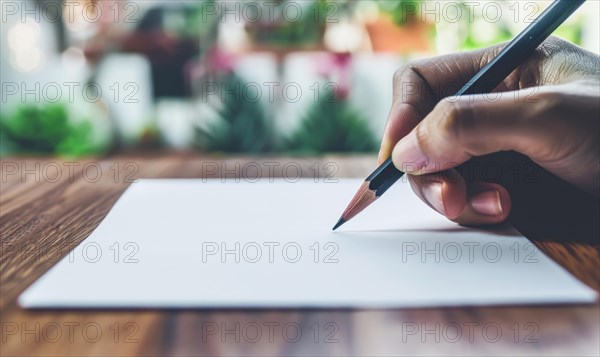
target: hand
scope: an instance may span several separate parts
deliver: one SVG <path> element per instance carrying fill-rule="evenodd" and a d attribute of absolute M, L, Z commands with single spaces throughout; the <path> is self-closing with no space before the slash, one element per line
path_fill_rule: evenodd
<path fill-rule="evenodd" d="M 380 164 L 391 155 L 395 166 L 409 174 L 409 180 L 414 191 L 424 202 L 453 221 L 467 225 L 493 224 L 502 222 L 507 218 L 511 208 L 511 198 L 505 188 L 496 183 L 478 182 L 469 185 L 453 168 L 472 158 L 500 151 L 513 150 L 527 156 L 536 163 L 560 178 L 591 194 L 598 196 L 600 181 L 600 58 L 566 41 L 551 37 L 540 46 L 530 60 L 523 64 L 496 88 L 493 94 L 447 97 L 455 92 L 486 64 L 500 52 L 502 45 L 476 51 L 442 56 L 413 63 L 396 71 L 394 79 L 394 97 L 379 154 Z M 432 173 L 444 171 L 443 175 Z"/>

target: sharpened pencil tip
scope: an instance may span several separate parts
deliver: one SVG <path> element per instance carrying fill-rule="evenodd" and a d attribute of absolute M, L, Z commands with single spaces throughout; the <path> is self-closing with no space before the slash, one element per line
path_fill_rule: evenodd
<path fill-rule="evenodd" d="M 334 231 L 346 222 L 343 218 L 340 218 L 338 222 L 335 225 L 332 230 Z"/>

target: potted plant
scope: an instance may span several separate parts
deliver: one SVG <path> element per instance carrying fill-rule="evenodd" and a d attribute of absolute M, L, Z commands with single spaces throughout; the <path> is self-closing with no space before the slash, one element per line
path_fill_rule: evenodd
<path fill-rule="evenodd" d="M 432 50 L 431 39 L 435 28 L 434 24 L 427 22 L 421 15 L 422 0 L 382 0 L 377 2 L 378 6 L 378 12 L 376 16 L 366 21 L 365 26 L 369 35 L 373 50 L 377 52 L 394 52 L 398 53 L 421 52 L 428 52 Z"/>

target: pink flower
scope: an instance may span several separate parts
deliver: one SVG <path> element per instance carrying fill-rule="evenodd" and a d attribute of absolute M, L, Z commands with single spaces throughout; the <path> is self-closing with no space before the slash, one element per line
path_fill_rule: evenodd
<path fill-rule="evenodd" d="M 352 54 L 345 52 L 347 53 L 329 53 L 316 56 L 316 70 L 317 74 L 323 77 L 329 82 L 333 82 L 336 88 L 335 96 L 339 99 L 344 100 L 348 98 L 351 88 L 351 79 L 350 72 L 352 60 Z"/>
<path fill-rule="evenodd" d="M 220 73 L 233 71 L 235 67 L 235 57 L 232 55 L 223 51 L 217 46 L 214 46 L 209 52 L 207 56 L 207 64 L 210 70 L 214 72 L 220 72 Z"/>

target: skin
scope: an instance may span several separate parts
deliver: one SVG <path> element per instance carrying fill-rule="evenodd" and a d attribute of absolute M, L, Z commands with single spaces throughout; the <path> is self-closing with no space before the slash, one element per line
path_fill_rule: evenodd
<path fill-rule="evenodd" d="M 424 202 L 451 220 L 464 225 L 483 225 L 501 223 L 508 217 L 511 207 L 511 198 L 506 188 L 494 183 L 479 182 L 468 184 L 453 168 L 474 157 L 501 151 L 514 150 L 527 156 L 539 165 L 585 192 L 598 198 L 600 186 L 600 57 L 561 39 L 551 37 L 540 46 L 530 60 L 520 66 L 490 94 L 461 97 L 448 97 L 498 54 L 503 45 L 470 52 L 442 56 L 411 63 L 397 71 L 394 77 L 394 97 L 379 154 L 379 163 L 384 162 L 391 154 L 395 167 L 408 173 L 412 189 Z M 446 169 L 443 175 L 434 173 Z"/>

